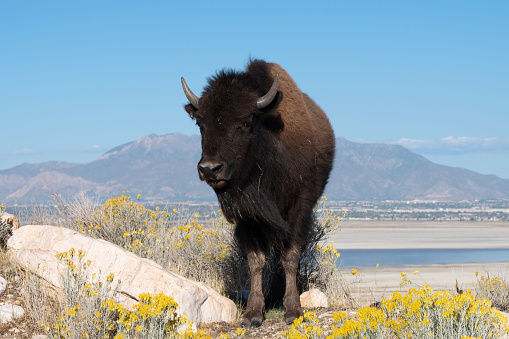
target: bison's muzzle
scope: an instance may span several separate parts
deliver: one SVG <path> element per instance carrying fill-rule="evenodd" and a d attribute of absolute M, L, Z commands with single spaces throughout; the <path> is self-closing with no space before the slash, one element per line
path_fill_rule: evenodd
<path fill-rule="evenodd" d="M 228 179 L 227 171 L 227 167 L 226 163 L 222 162 L 216 162 L 202 159 L 198 164 L 198 170 L 201 181 L 206 181 L 208 185 L 215 189 L 219 189 L 224 188 L 227 184 Z"/>

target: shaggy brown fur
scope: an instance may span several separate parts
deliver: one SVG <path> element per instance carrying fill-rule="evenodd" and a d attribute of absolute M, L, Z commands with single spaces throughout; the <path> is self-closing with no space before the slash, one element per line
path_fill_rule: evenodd
<path fill-rule="evenodd" d="M 277 64 L 252 59 L 243 73 L 224 69 L 210 79 L 199 100 L 199 108 L 189 104 L 184 107 L 200 127 L 202 138 L 202 157 L 198 165 L 199 177 L 214 188 L 225 217 L 236 225 L 235 234 L 247 257 L 251 276 L 251 289 L 243 325 L 259 326 L 263 319 L 264 300 L 262 288 L 262 274 L 268 252 L 272 249 L 278 254 L 285 271 L 286 290 L 283 300 L 286 321 L 290 323 L 302 314 L 296 280 L 300 257 L 313 223 L 313 207 L 322 194 L 332 168 L 335 144 L 332 128 L 324 112 L 307 95 L 302 93 L 287 72 Z M 256 103 L 258 98 L 266 94 L 272 85 L 277 74 L 279 78 L 278 94 L 268 106 L 258 110 Z"/>

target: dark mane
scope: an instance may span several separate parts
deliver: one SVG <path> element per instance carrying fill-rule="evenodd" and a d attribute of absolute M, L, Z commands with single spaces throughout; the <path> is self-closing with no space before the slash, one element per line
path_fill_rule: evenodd
<path fill-rule="evenodd" d="M 270 79 L 268 68 L 268 63 L 262 60 L 256 59 L 250 61 L 245 71 L 239 71 L 232 69 L 224 69 L 220 70 L 214 75 L 207 79 L 207 83 L 202 94 L 207 94 L 219 87 L 228 88 L 235 82 L 239 83 L 243 88 L 247 88 L 260 96 L 264 95 L 270 88 L 272 84 L 272 79 Z"/>

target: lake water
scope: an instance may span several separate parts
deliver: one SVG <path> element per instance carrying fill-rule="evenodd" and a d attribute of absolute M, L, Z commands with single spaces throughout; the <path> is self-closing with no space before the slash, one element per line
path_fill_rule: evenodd
<path fill-rule="evenodd" d="M 341 255 L 339 259 L 343 268 L 360 267 L 374 267 L 378 264 L 385 266 L 408 265 L 422 265 L 435 264 L 458 263 L 497 262 L 504 262 L 509 261 L 509 248 L 501 249 L 344 249 L 339 251 Z"/>

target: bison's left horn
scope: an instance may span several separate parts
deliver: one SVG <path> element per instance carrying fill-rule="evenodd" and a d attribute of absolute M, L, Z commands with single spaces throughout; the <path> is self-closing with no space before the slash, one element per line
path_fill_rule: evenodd
<path fill-rule="evenodd" d="M 274 99 L 278 91 L 279 81 L 279 77 L 277 73 L 271 88 L 270 89 L 264 96 L 258 98 L 257 103 L 257 107 L 258 109 L 262 109 L 268 106 Z"/>
<path fill-rule="evenodd" d="M 190 102 L 192 106 L 194 106 L 197 110 L 199 107 L 199 99 L 190 89 L 186 83 L 183 77 L 181 77 L 181 81 L 183 89 L 187 98 Z"/>

